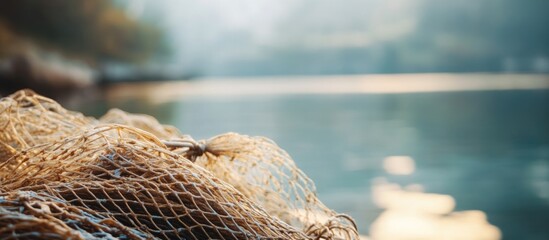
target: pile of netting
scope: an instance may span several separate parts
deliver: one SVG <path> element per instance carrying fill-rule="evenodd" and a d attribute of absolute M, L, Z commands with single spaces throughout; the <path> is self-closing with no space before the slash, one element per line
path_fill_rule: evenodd
<path fill-rule="evenodd" d="M 262 137 L 252 137 L 231 133 L 220 135 L 207 140 L 196 141 L 173 127 L 162 125 L 153 117 L 126 113 L 115 108 L 99 119 L 86 117 L 80 113 L 68 111 L 52 100 L 24 89 L 0 100 L 0 239 L 263 239 L 359 239 L 356 227 L 351 217 L 331 211 L 317 199 L 313 182 L 298 168 L 288 154 L 270 140 Z"/>

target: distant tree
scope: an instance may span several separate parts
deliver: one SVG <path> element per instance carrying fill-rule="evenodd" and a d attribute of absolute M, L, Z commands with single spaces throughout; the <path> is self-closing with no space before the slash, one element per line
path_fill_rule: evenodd
<path fill-rule="evenodd" d="M 0 25 L 2 21 L 15 35 L 22 36 L 46 48 L 54 48 L 70 55 L 79 57 L 93 63 L 104 61 L 141 62 L 163 51 L 166 47 L 161 30 L 157 27 L 130 17 L 121 9 L 116 7 L 112 1 L 106 0 L 81 1 L 65 0 L 51 0 L 45 1 L 23 0 L 15 1 L 0 1 Z M 0 53 L 2 49 L 10 46 L 0 46 Z"/>

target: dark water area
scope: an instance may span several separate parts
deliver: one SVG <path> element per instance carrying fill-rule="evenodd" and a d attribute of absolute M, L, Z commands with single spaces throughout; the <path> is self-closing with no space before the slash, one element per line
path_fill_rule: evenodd
<path fill-rule="evenodd" d="M 216 98 L 196 96 L 160 104 L 153 104 L 133 99 L 103 100 L 83 104 L 74 108 L 88 115 L 101 116 L 108 108 L 116 107 L 131 112 L 147 113 L 156 117 L 163 123 L 174 125 L 197 140 L 230 131 L 250 135 L 262 135 L 273 139 L 292 156 L 296 162 L 315 182 L 321 200 L 333 209 L 352 215 L 357 221 L 361 233 L 368 234 L 370 225 L 382 211 L 372 200 L 372 182 L 380 177 L 401 185 L 420 184 L 425 192 L 447 194 L 455 198 L 456 210 L 479 210 L 485 212 L 489 222 L 500 229 L 504 239 L 549 239 L 549 90 L 507 90 L 502 91 L 437 92 L 427 93 L 380 94 L 303 95 L 297 94 Z M 415 162 L 415 171 L 408 175 L 391 175 L 384 170 L 382 162 L 387 156 L 411 156 Z"/>

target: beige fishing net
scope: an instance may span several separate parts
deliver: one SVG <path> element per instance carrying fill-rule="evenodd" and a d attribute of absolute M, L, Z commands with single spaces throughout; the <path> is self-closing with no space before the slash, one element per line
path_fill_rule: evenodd
<path fill-rule="evenodd" d="M 176 128 L 159 124 L 157 120 L 149 116 L 129 114 L 115 108 L 98 120 L 65 110 L 54 101 L 27 90 L 18 92 L 0 100 L 0 230 L 0 239 L 275 239 L 359 239 L 356 226 L 350 217 L 336 213 L 325 206 L 316 197 L 314 184 L 295 164 L 289 155 L 269 139 L 228 133 L 207 140 L 197 141 L 180 133 Z"/>

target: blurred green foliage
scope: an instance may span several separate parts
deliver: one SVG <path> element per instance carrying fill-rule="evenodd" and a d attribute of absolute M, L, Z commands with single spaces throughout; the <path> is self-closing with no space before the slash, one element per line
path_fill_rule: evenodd
<path fill-rule="evenodd" d="M 123 9 L 117 7 L 112 1 L 106 0 L 81 1 L 61 0 L 35 1 L 31 0 L 20 0 L 16 1 L 0 1 L 0 53 L 7 51 L 7 48 L 14 48 L 19 39 L 24 39 L 42 48 L 53 49 L 73 57 L 77 57 L 93 64 L 104 61 L 114 61 L 138 63 L 165 52 L 166 46 L 162 31 L 151 23 L 132 18 L 125 13 Z"/>

